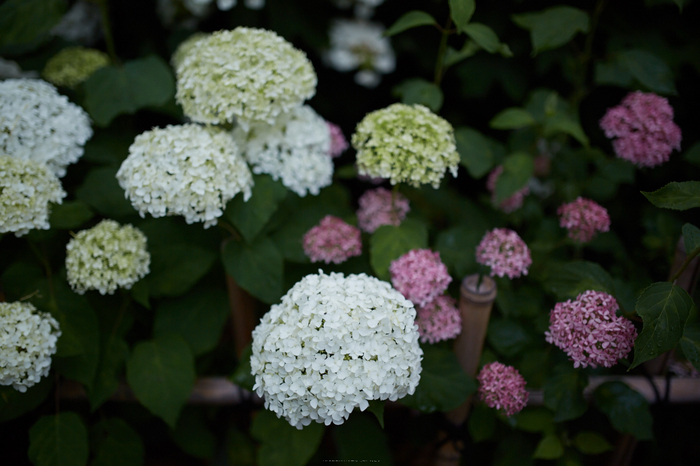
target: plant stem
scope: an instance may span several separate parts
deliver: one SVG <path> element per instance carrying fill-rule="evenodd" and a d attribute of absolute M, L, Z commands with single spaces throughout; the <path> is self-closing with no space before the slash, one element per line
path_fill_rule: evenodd
<path fill-rule="evenodd" d="M 434 83 L 439 87 L 441 83 L 445 70 L 444 65 L 444 61 L 447 48 L 447 40 L 450 33 L 450 28 L 452 24 L 452 20 L 451 16 L 449 16 L 446 24 L 442 31 L 442 35 L 438 51 L 434 77 Z"/>
<path fill-rule="evenodd" d="M 109 9 L 108 0 L 94 0 L 98 5 L 100 9 L 102 26 L 108 53 L 113 64 L 119 64 L 119 60 L 117 56 L 113 37 L 111 27 L 111 23 L 109 17 Z"/>
<path fill-rule="evenodd" d="M 575 89 L 573 93 L 572 100 L 575 108 L 580 102 L 583 98 L 586 92 L 586 77 L 588 73 L 588 67 L 593 54 L 593 43 L 600 16 L 605 7 L 607 0 L 598 0 L 591 16 L 590 29 L 586 37 L 583 50 L 579 57 L 579 69 L 577 74 L 579 78 L 575 84 Z"/>
<path fill-rule="evenodd" d="M 242 236 L 238 230 L 232 225 L 225 221 L 221 219 L 220 218 L 217 222 L 217 226 L 218 226 L 229 232 L 233 238 L 237 241 L 241 241 L 242 240 Z"/>
<path fill-rule="evenodd" d="M 694 258 L 700 254 L 700 248 L 696 248 L 690 255 L 688 255 L 679 269 L 668 281 L 674 284 L 678 278 L 679 278 L 689 265 Z"/>

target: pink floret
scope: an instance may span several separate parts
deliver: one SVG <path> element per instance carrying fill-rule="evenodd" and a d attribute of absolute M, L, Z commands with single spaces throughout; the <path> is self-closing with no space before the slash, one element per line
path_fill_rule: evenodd
<path fill-rule="evenodd" d="M 362 230 L 372 234 L 379 226 L 387 225 L 398 226 L 410 210 L 409 201 L 401 193 L 391 191 L 384 188 L 378 188 L 366 191 L 359 199 L 359 208 L 357 212 L 358 224 Z"/>
<path fill-rule="evenodd" d="M 667 162 L 673 149 L 679 150 L 682 137 L 680 128 L 673 122 L 673 108 L 669 105 L 668 100 L 655 94 L 637 91 L 628 94 L 618 106 L 610 108 L 600 121 L 600 125 L 608 138 L 616 138 L 613 142 L 613 147 L 618 157 L 622 158 L 643 167 L 651 167 Z"/>
<path fill-rule="evenodd" d="M 530 193 L 530 188 L 526 186 L 517 191 L 508 198 L 498 203 L 496 199 L 496 185 L 497 181 L 504 169 L 502 165 L 498 165 L 488 176 L 486 185 L 487 189 L 491 194 L 492 204 L 501 210 L 506 213 L 510 213 L 519 209 L 523 205 L 525 197 Z"/>
<path fill-rule="evenodd" d="M 550 315 L 550 328 L 545 333 L 546 341 L 553 344 L 564 351 L 574 363 L 574 367 L 600 366 L 611 367 L 617 364 L 618 360 L 626 357 L 633 347 L 637 332 L 633 324 L 627 319 L 615 314 L 619 307 L 614 297 L 603 292 L 589 290 L 579 295 L 574 301 L 570 300 L 556 304 Z"/>
<path fill-rule="evenodd" d="M 484 366 L 479 373 L 477 377 L 480 386 L 478 391 L 479 399 L 484 402 L 487 406 L 503 411 L 505 415 L 509 417 L 521 411 L 527 404 L 529 395 L 525 388 L 526 382 L 520 374 L 514 367 L 505 365 L 499 362 L 492 362 Z"/>
<path fill-rule="evenodd" d="M 530 251 L 525 243 L 518 235 L 515 231 L 503 228 L 497 228 L 485 234 L 476 250 L 476 259 L 478 263 L 491 267 L 491 276 L 498 276 L 502 277 L 505 275 L 512 279 L 528 274 L 528 269 L 532 262 Z"/>
<path fill-rule="evenodd" d="M 328 127 L 330 133 L 331 139 L 331 145 L 329 155 L 333 158 L 340 156 L 349 146 L 348 142 L 345 137 L 340 127 L 334 124 L 327 121 L 326 123 Z"/>
<path fill-rule="evenodd" d="M 434 252 L 429 249 L 416 249 L 408 252 L 392 262 L 389 269 L 393 286 L 416 306 L 425 306 L 446 290 L 452 279 L 448 272 L 447 268 L 442 262 L 438 252 Z"/>
<path fill-rule="evenodd" d="M 309 257 L 312 262 L 318 262 L 322 261 L 327 264 L 332 262 L 338 264 L 343 262 L 353 256 L 357 256 L 361 254 L 361 233 L 359 229 L 346 223 L 340 218 L 329 215 L 322 219 L 320 223 L 311 229 L 304 235 L 303 242 L 304 253 Z"/>
<path fill-rule="evenodd" d="M 420 341 L 423 343 L 427 342 L 432 344 L 437 342 L 454 338 L 461 333 L 461 316 L 458 308 L 457 308 L 455 299 L 447 295 L 440 295 L 425 306 L 419 306 L 417 309 L 417 316 L 416 323 L 419 327 Z"/>
<path fill-rule="evenodd" d="M 591 200 L 580 197 L 570 203 L 561 205 L 556 212 L 560 217 L 560 226 L 568 230 L 568 236 L 575 241 L 582 243 L 586 243 L 590 241 L 600 232 L 605 232 L 609 231 L 611 222 L 607 210 L 603 207 Z"/>

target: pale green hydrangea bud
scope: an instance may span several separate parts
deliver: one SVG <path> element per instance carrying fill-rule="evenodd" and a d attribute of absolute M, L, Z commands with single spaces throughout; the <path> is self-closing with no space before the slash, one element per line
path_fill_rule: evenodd
<path fill-rule="evenodd" d="M 114 220 L 106 219 L 91 229 L 80 231 L 67 244 L 66 265 L 68 282 L 76 293 L 82 294 L 88 290 L 97 290 L 102 294 L 113 294 L 119 287 L 128 289 L 149 272 L 150 256 L 146 248 L 147 238 L 141 231 L 131 225 L 122 226 Z"/>
<path fill-rule="evenodd" d="M 27 234 L 30 229 L 49 229 L 50 202 L 61 204 L 66 194 L 61 185 L 60 181 L 48 167 L 44 164 L 29 160 L 18 159 L 4 154 L 0 154 L 0 233 L 14 232 L 17 237 Z"/>
<path fill-rule="evenodd" d="M 49 374 L 52 358 L 57 348 L 57 341 L 61 334 L 58 323 L 50 314 L 38 311 L 32 304 L 24 302 L 7 303 L 3 301 L 0 305 L 0 385 L 11 386 L 22 393 Z"/>
<path fill-rule="evenodd" d="M 455 178 L 460 158 L 457 152 L 453 128 L 447 121 L 431 112 L 428 108 L 420 105 L 396 104 L 367 114 L 357 126 L 352 138 L 352 145 L 357 151 L 357 163 L 359 175 L 389 179 L 392 185 L 403 182 L 416 187 L 422 184 L 431 184 L 434 188 L 438 187 L 448 168 Z"/>
<path fill-rule="evenodd" d="M 87 79 L 97 70 L 108 65 L 110 61 L 107 54 L 99 50 L 82 47 L 69 47 L 63 49 L 48 61 L 42 73 L 42 77 L 47 81 L 57 86 L 73 88 Z"/>
<path fill-rule="evenodd" d="M 239 27 L 231 31 L 219 31 L 194 42 L 189 50 L 176 58 L 177 100 L 182 107 L 185 115 L 197 122 L 217 124 L 235 121 L 246 129 L 252 122 L 266 122 L 272 124 L 277 116 L 298 106 L 315 94 L 317 78 L 311 63 L 303 52 L 295 48 L 287 41 L 273 32 L 261 29 Z"/>

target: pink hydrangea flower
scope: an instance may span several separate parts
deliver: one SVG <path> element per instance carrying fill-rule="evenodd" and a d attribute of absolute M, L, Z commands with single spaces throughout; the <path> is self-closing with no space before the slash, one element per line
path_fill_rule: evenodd
<path fill-rule="evenodd" d="M 461 316 L 459 310 L 456 305 L 456 300 L 448 295 L 440 295 L 425 306 L 419 306 L 417 309 L 417 316 L 416 323 L 419 327 L 420 341 L 423 343 L 427 342 L 432 344 L 437 342 L 454 338 L 461 333 Z"/>
<path fill-rule="evenodd" d="M 344 135 L 340 127 L 330 122 L 326 121 L 331 137 L 331 145 L 329 154 L 333 158 L 340 156 L 349 146 L 349 144 Z"/>
<path fill-rule="evenodd" d="M 397 192 L 393 192 L 384 188 L 378 188 L 366 191 L 359 199 L 359 208 L 357 212 L 358 223 L 360 228 L 368 233 L 372 233 L 381 226 L 386 225 L 398 226 L 410 210 L 409 201 L 404 196 Z"/>
<path fill-rule="evenodd" d="M 303 246 L 305 254 L 309 257 L 312 262 L 317 262 L 322 261 L 327 264 L 332 262 L 338 264 L 343 262 L 353 256 L 357 256 L 361 254 L 361 233 L 359 229 L 353 226 L 348 224 L 338 217 L 328 215 L 321 220 L 319 224 L 310 229 L 304 236 L 303 241 Z"/>
<path fill-rule="evenodd" d="M 558 208 L 557 213 L 560 217 L 560 226 L 568 230 L 568 236 L 575 241 L 582 243 L 586 243 L 592 240 L 596 236 L 598 232 L 605 232 L 609 231 L 611 221 L 608 213 L 606 209 L 593 201 L 579 196 L 575 201 L 562 205 Z"/>
<path fill-rule="evenodd" d="M 527 404 L 529 393 L 525 390 L 526 381 L 514 367 L 505 365 L 499 362 L 492 362 L 484 366 L 476 377 L 479 383 L 478 395 L 480 400 L 484 402 L 487 406 L 501 410 L 509 417 L 521 411 Z"/>
<path fill-rule="evenodd" d="M 618 157 L 622 158 L 643 167 L 651 167 L 664 163 L 668 160 L 673 149 L 680 150 L 681 136 L 681 130 L 673 121 L 674 112 L 667 99 L 652 93 L 645 93 L 638 91 L 628 94 L 618 106 L 609 109 L 600 121 L 600 125 L 608 138 L 618 138 L 613 141 L 613 147 Z"/>
<path fill-rule="evenodd" d="M 528 274 L 528 269 L 532 262 L 530 251 L 525 243 L 514 230 L 502 228 L 497 228 L 485 234 L 476 250 L 476 259 L 478 263 L 491 267 L 491 276 L 498 276 L 502 277 L 505 275 L 512 279 Z"/>
<path fill-rule="evenodd" d="M 523 205 L 525 197 L 531 192 L 528 186 L 523 187 L 508 198 L 500 202 L 500 205 L 496 200 L 496 184 L 498 179 L 503 172 L 504 169 L 502 165 L 499 165 L 490 173 L 487 179 L 486 186 L 491 195 L 492 203 L 505 213 L 510 213 L 519 209 Z"/>
<path fill-rule="evenodd" d="M 416 306 L 425 306 L 445 291 L 452 280 L 446 267 L 441 260 L 438 252 L 434 252 L 429 249 L 413 249 L 392 262 L 389 269 L 393 286 Z"/>
<path fill-rule="evenodd" d="M 579 295 L 576 299 L 556 304 L 550 315 L 550 328 L 545 333 L 546 341 L 555 345 L 564 351 L 574 362 L 574 367 L 598 366 L 611 367 L 620 359 L 626 357 L 632 348 L 637 334 L 635 327 L 629 320 L 615 314 L 619 307 L 614 297 L 603 292 L 589 290 Z"/>

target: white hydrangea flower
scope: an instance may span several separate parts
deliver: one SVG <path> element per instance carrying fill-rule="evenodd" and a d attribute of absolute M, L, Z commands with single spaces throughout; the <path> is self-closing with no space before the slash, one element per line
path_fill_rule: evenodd
<path fill-rule="evenodd" d="M 453 128 L 448 122 L 421 105 L 397 104 L 367 114 L 357 126 L 352 138 L 352 145 L 357 151 L 357 159 L 358 173 L 365 176 L 390 179 L 392 185 L 400 182 L 404 182 L 416 187 L 422 184 L 430 184 L 437 189 L 448 168 L 456 178 L 460 158 L 457 151 Z"/>
<path fill-rule="evenodd" d="M 314 421 L 326 424 L 342 424 L 356 406 L 365 411 L 371 400 L 397 400 L 414 392 L 420 379 L 422 351 L 418 343 L 418 329 L 414 322 L 416 314 L 413 304 L 387 283 L 363 274 L 345 276 L 339 273 L 325 274 L 321 271 L 305 277 L 290 289 L 279 304 L 273 306 L 253 332 L 251 368 L 256 380 L 254 388 L 259 396 L 264 396 L 265 407 L 288 420 L 290 424 L 300 429 Z"/>
<path fill-rule="evenodd" d="M 218 31 L 194 43 L 188 53 L 183 54 L 176 68 L 177 84 L 176 98 L 186 115 L 196 122 L 216 124 L 235 121 L 246 128 L 250 123 L 261 122 L 273 123 L 278 114 L 290 111 L 315 94 L 317 78 L 311 63 L 303 52 L 295 48 L 287 41 L 273 32 L 261 29 L 239 27 L 231 31 Z"/>
<path fill-rule="evenodd" d="M 42 80 L 24 79 L 10 79 L 0 83 L 0 151 L 17 158 L 28 159 L 44 163 L 60 178 L 66 174 L 66 166 L 77 161 L 83 154 L 83 145 L 93 134 L 88 115 L 82 108 L 68 101 L 67 97 L 58 93 L 54 86 Z"/>
<path fill-rule="evenodd" d="M 338 7 L 343 8 L 348 8 L 354 4 L 354 13 L 356 17 L 366 19 L 371 17 L 374 13 L 374 9 L 378 6 L 385 2 L 383 0 L 334 0 L 334 2 Z"/>
<path fill-rule="evenodd" d="M 183 215 L 188 223 L 204 222 L 204 229 L 214 225 L 222 214 L 228 201 L 242 191 L 245 201 L 249 199 L 253 182 L 252 175 L 231 135 L 224 130 L 192 124 L 169 126 L 162 129 L 158 128 L 139 134 L 129 149 L 129 155 L 122 164 L 116 176 L 127 197 L 143 218 L 147 212 L 154 217 L 169 215 Z"/>
<path fill-rule="evenodd" d="M 149 272 L 150 256 L 147 250 L 147 238 L 141 231 L 131 225 L 122 226 L 114 220 L 105 219 L 91 229 L 80 231 L 68 243 L 66 249 L 66 265 L 68 281 L 74 291 L 81 294 L 88 290 L 97 290 L 102 294 L 113 294 L 117 288 L 129 288 Z"/>
<path fill-rule="evenodd" d="M 304 196 L 308 193 L 319 195 L 320 189 L 331 184 L 334 167 L 330 154 L 331 144 L 331 135 L 326 121 L 309 106 L 304 105 L 280 115 L 272 125 L 261 123 L 252 125 L 247 133 L 242 127 L 237 127 L 233 132 L 234 138 L 241 148 L 245 157 L 251 165 L 255 174 L 265 173 L 270 175 L 275 179 L 281 179 L 285 186 L 300 196 Z"/>
<path fill-rule="evenodd" d="M 372 88 L 379 84 L 382 74 L 387 74 L 394 71 L 396 64 L 396 58 L 388 37 L 383 36 L 385 28 L 382 24 L 359 20 L 337 19 L 332 23 L 330 31 L 330 49 L 324 53 L 324 59 L 328 65 L 337 70 L 342 72 L 360 69 L 354 78 L 357 83 L 366 87 Z"/>
<path fill-rule="evenodd" d="M 61 185 L 60 181 L 49 169 L 46 165 L 29 160 L 24 160 L 0 154 L 0 233 L 14 232 L 17 237 L 27 234 L 30 229 L 49 229 L 50 202 L 61 204 L 66 194 Z"/>
<path fill-rule="evenodd" d="M 40 74 L 36 71 L 23 71 L 19 65 L 14 61 L 10 60 L 0 57 L 0 79 L 34 78 L 38 78 Z"/>
<path fill-rule="evenodd" d="M 61 334 L 58 323 L 50 314 L 38 311 L 32 304 L 24 302 L 16 302 L 12 303 L 2 302 L 0 306 L 0 385 L 11 386 L 22 393 L 38 382 L 49 373 L 53 355 L 56 351 L 57 341 Z"/>

